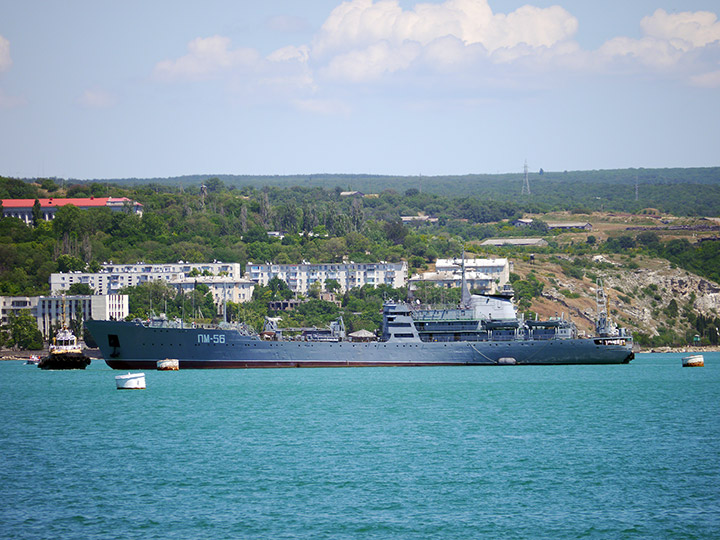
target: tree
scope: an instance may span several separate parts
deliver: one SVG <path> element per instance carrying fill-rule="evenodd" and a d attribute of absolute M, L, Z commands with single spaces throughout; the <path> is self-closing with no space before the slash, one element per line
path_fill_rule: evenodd
<path fill-rule="evenodd" d="M 68 288 L 67 293 L 69 295 L 93 295 L 94 291 L 88 284 L 84 283 L 74 283 Z"/>
<path fill-rule="evenodd" d="M 648 246 L 660 243 L 660 239 L 657 233 L 653 231 L 644 231 L 636 236 L 637 242 L 643 245 Z"/>
<path fill-rule="evenodd" d="M 10 339 L 9 328 L 5 326 L 0 326 L 0 348 L 6 347 L 6 345 L 9 345 Z"/>
<path fill-rule="evenodd" d="M 252 225 L 248 230 L 243 236 L 243 241 L 249 244 L 256 242 L 269 242 L 270 240 L 264 227 L 260 225 Z"/>
<path fill-rule="evenodd" d="M 39 199 L 35 199 L 32 209 L 32 213 L 33 223 L 34 226 L 38 226 L 42 219 L 42 209 L 40 204 Z"/>
<path fill-rule="evenodd" d="M 318 280 L 314 282 L 309 286 L 308 291 L 308 296 L 311 298 L 318 299 L 320 296 L 321 291 L 322 293 L 323 286 L 322 282 Z"/>
<path fill-rule="evenodd" d="M 52 179 L 50 178 L 46 178 L 41 181 L 41 188 L 51 193 L 56 191 L 60 188 L 59 187 L 56 182 Z"/>
<path fill-rule="evenodd" d="M 74 256 L 70 255 L 61 255 L 57 258 L 58 270 L 60 272 L 64 272 L 83 271 L 86 265 L 82 260 Z"/>
<path fill-rule="evenodd" d="M 28 349 L 33 350 L 42 349 L 43 345 L 42 335 L 37 326 L 37 322 L 28 310 L 22 310 L 19 314 L 9 313 L 10 343 L 13 347 L 17 347 L 22 350 Z"/>
<path fill-rule="evenodd" d="M 404 240 L 408 233 L 408 229 L 404 227 L 401 221 L 398 218 L 397 220 L 391 221 L 386 222 L 384 226 L 384 231 L 386 236 L 389 241 L 395 244 L 402 244 L 403 240 Z"/>
<path fill-rule="evenodd" d="M 325 289 L 329 292 L 333 293 L 338 292 L 341 288 L 341 286 L 339 282 L 335 279 L 330 278 L 325 280 L 324 285 L 325 283 Z"/>
<path fill-rule="evenodd" d="M 52 222 L 53 230 L 59 238 L 63 237 L 64 235 L 77 234 L 83 230 L 84 226 L 82 211 L 74 205 L 68 204 L 58 209 Z"/>
<path fill-rule="evenodd" d="M 286 300 L 291 299 L 294 295 L 292 291 L 284 280 L 276 276 L 270 279 L 267 286 L 272 292 L 272 299 L 280 298 Z"/>
<path fill-rule="evenodd" d="M 370 242 L 365 236 L 360 233 L 356 232 L 351 232 L 345 235 L 345 239 L 347 250 L 351 253 L 363 253 L 368 250 L 370 246 Z"/>
<path fill-rule="evenodd" d="M 216 177 L 205 180 L 205 185 L 209 193 L 210 192 L 218 192 L 222 191 L 224 187 L 224 183 Z"/>

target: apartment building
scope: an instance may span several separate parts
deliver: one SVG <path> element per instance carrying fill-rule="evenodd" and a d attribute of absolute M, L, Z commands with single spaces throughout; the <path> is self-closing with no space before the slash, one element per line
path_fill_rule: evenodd
<path fill-rule="evenodd" d="M 510 281 L 511 262 L 506 258 L 478 259 L 465 259 L 465 277 L 468 287 L 472 290 L 477 290 L 486 294 L 494 294 Z M 425 272 L 412 276 L 409 281 L 410 292 L 417 290 L 423 283 L 448 288 L 460 287 L 462 283 L 462 259 L 438 259 L 436 263 L 436 270 L 432 272 Z"/>
<path fill-rule="evenodd" d="M 266 286 L 273 277 L 277 277 L 287 283 L 290 289 L 296 293 L 306 294 L 312 284 L 318 281 L 322 283 L 331 278 L 340 284 L 341 292 L 366 285 L 378 286 L 382 284 L 397 288 L 407 285 L 407 262 L 391 263 L 387 262 L 369 263 L 311 263 L 305 262 L 298 264 L 260 264 L 248 261 L 246 268 L 246 276 L 258 284 Z"/>
<path fill-rule="evenodd" d="M 180 261 L 176 263 L 156 264 L 137 263 L 133 264 L 120 264 L 106 263 L 102 265 L 102 270 L 96 273 L 82 272 L 60 273 L 52 273 L 50 277 L 50 287 L 53 295 L 66 290 L 74 283 L 83 283 L 88 285 L 94 290 L 95 294 L 114 294 L 124 287 L 136 286 L 142 283 L 159 280 L 168 283 L 172 282 L 177 283 L 185 279 L 201 282 L 203 277 L 222 276 L 237 280 L 241 280 L 242 275 L 240 263 L 225 263 L 216 261 L 211 263 L 187 263 Z"/>
<path fill-rule="evenodd" d="M 0 320 L 4 326 L 8 324 L 11 313 L 19 314 L 23 311 L 28 311 L 36 319 L 38 327 L 45 339 L 52 338 L 53 329 L 61 325 L 64 318 L 66 322 L 79 316 L 85 321 L 91 318 L 95 320 L 121 320 L 128 316 L 129 312 L 128 295 L 107 295 L 27 296 L 12 297 L 8 296 L 0 296 Z"/>

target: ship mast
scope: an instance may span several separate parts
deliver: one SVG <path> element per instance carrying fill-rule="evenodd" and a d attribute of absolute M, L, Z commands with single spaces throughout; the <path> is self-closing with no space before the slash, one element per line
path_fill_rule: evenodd
<path fill-rule="evenodd" d="M 66 299 L 66 296 L 63 292 L 62 297 L 62 312 L 61 310 L 62 316 L 62 329 L 66 329 L 67 328 L 66 321 L 65 307 L 66 307 L 65 303 Z"/>
<path fill-rule="evenodd" d="M 596 326 L 596 333 L 600 336 L 607 335 L 608 330 L 607 325 L 607 302 L 602 281 L 599 277 L 597 280 L 596 295 L 596 311 L 597 315 Z"/>
<path fill-rule="evenodd" d="M 462 261 L 462 270 L 461 293 L 461 307 L 469 307 L 471 302 L 471 296 L 469 291 L 467 287 L 466 275 L 465 256 L 465 251 L 463 246 Z"/>

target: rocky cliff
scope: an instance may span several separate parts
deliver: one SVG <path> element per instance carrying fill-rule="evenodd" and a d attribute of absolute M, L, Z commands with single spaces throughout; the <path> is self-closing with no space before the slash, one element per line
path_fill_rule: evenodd
<path fill-rule="evenodd" d="M 689 323 L 683 314 L 689 310 L 699 315 L 717 317 L 720 312 L 720 285 L 671 265 L 668 261 L 643 257 L 597 256 L 592 260 L 578 261 L 574 258 L 559 256 L 541 256 L 531 263 L 516 260 L 514 272 L 524 278 L 531 272 L 544 284 L 542 298 L 534 298 L 531 309 L 543 317 L 553 316 L 563 313 L 570 316 L 581 330 L 592 331 L 596 314 L 596 279 L 601 280 L 607 297 L 607 309 L 611 319 L 619 326 L 650 335 L 657 335 L 659 328 L 669 328 L 682 335 L 689 327 Z M 574 262 L 573 271 L 568 271 L 568 264 Z"/>

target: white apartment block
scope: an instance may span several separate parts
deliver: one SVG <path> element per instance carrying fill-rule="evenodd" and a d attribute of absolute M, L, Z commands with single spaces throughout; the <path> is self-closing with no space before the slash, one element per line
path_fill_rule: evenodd
<path fill-rule="evenodd" d="M 181 261 L 177 263 L 153 264 L 138 263 L 134 264 L 118 264 L 106 263 L 102 265 L 102 271 L 95 273 L 83 272 L 61 273 L 52 273 L 50 277 L 50 287 L 53 295 L 66 290 L 74 283 L 86 283 L 94 290 L 95 294 L 114 294 L 124 287 L 135 286 L 145 282 L 160 280 L 167 283 L 185 278 L 200 282 L 200 277 L 218 276 L 222 275 L 233 279 L 240 280 L 242 275 L 240 263 L 224 263 L 220 262 L 206 263 L 186 263 Z M 192 277 L 191 273 L 200 274 Z"/>
<path fill-rule="evenodd" d="M 465 265 L 466 273 L 469 271 L 484 274 L 493 279 L 498 281 L 499 286 L 505 285 L 509 280 L 512 264 L 507 258 L 474 258 L 472 259 L 465 259 Z M 436 272 L 448 272 L 461 273 L 463 259 L 438 259 L 436 262 Z"/>
<path fill-rule="evenodd" d="M 168 282 L 167 284 L 188 294 L 194 290 L 196 284 L 204 284 L 208 286 L 215 302 L 218 307 L 218 313 L 222 313 L 222 306 L 225 302 L 242 303 L 251 301 L 253 293 L 256 283 L 252 280 L 241 278 L 234 278 L 223 276 L 199 276 L 192 278 L 179 278 Z"/>
<path fill-rule="evenodd" d="M 306 294 L 312 284 L 319 281 L 323 283 L 329 279 L 336 280 L 340 285 L 342 292 L 366 285 L 378 286 L 383 284 L 396 288 L 406 286 L 408 274 L 407 263 L 403 261 L 398 263 L 381 262 L 377 263 L 320 263 L 316 264 L 304 262 L 299 264 L 260 264 L 248 262 L 246 268 L 246 276 L 258 284 L 266 286 L 274 276 L 286 282 L 291 290 L 296 293 Z"/>
<path fill-rule="evenodd" d="M 466 282 L 471 290 L 478 290 L 487 294 L 494 294 L 509 282 L 511 264 L 507 258 L 495 258 L 493 259 L 465 259 L 465 276 Z M 412 276 L 409 282 L 410 291 L 415 291 L 421 284 L 425 283 L 448 288 L 460 287 L 462 283 L 462 259 L 438 259 L 436 263 L 436 271 L 423 273 Z"/>
<path fill-rule="evenodd" d="M 3 325 L 8 324 L 10 312 L 17 314 L 25 310 L 29 310 L 31 315 L 36 319 L 38 327 L 46 340 L 52 337 L 53 329 L 61 325 L 64 319 L 68 322 L 80 315 L 83 321 L 90 319 L 99 320 L 123 320 L 129 313 L 128 295 L 99 295 L 44 296 L 18 297 L 0 296 L 0 318 Z"/>

